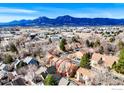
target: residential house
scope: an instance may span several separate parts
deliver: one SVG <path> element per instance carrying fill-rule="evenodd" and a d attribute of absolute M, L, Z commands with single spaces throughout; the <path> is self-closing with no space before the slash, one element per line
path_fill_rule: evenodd
<path fill-rule="evenodd" d="M 58 34 L 54 34 L 56 35 L 51 35 L 50 37 L 51 41 L 56 42 L 54 41 L 59 41 L 63 38 L 62 35 Z"/>
<path fill-rule="evenodd" d="M 119 58 L 115 56 L 107 55 L 103 54 L 103 55 L 99 53 L 93 53 L 91 60 L 91 66 L 98 69 L 101 69 L 101 67 L 109 67 L 111 68 L 114 62 L 116 62 L 120 59 Z M 102 65 L 103 66 L 101 66 L 101 65 Z"/>
<path fill-rule="evenodd" d="M 26 57 L 23 61 L 28 64 L 37 65 L 39 65 L 38 61 L 32 57 Z"/>
<path fill-rule="evenodd" d="M 94 72 L 89 69 L 83 68 L 80 67 L 77 71 L 76 74 L 76 80 L 83 83 L 87 85 L 91 85 L 92 83 L 93 78 L 95 78 L 95 76 Z"/>
<path fill-rule="evenodd" d="M 8 65 L 4 64 L 1 64 L 0 67 L 0 71 L 6 71 L 6 66 Z"/>
<path fill-rule="evenodd" d="M 48 57 L 48 62 L 49 66 L 55 66 L 57 73 L 62 75 L 63 76 L 73 76 L 73 75 L 76 71 L 78 67 L 71 59 L 67 58 L 59 58 L 50 54 L 48 54 L 47 59 Z"/>
<path fill-rule="evenodd" d="M 63 76 L 68 76 L 66 77 L 74 76 L 74 74 L 75 74 L 78 67 L 73 61 L 67 58 L 63 58 L 65 59 L 59 59 L 61 60 L 57 61 L 56 65 L 57 73 L 61 74 Z"/>
<path fill-rule="evenodd" d="M 71 58 L 76 65 L 79 66 L 80 62 L 81 59 L 86 52 L 82 51 L 78 51 L 72 54 L 68 55 L 68 58 Z"/>
<path fill-rule="evenodd" d="M 47 68 L 42 66 L 34 73 L 38 75 L 40 75 L 43 71 L 45 73 L 47 70 Z"/>
<path fill-rule="evenodd" d="M 70 81 L 66 78 L 62 77 L 60 80 L 58 85 L 69 85 Z"/>
<path fill-rule="evenodd" d="M 16 69 L 18 64 L 22 61 L 18 59 L 15 60 L 14 68 Z"/>

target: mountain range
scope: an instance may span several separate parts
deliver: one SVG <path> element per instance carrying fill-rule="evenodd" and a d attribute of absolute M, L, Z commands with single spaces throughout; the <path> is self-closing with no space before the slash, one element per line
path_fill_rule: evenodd
<path fill-rule="evenodd" d="M 120 19 L 106 18 L 80 18 L 74 17 L 67 15 L 63 16 L 59 16 L 53 19 L 46 17 L 45 16 L 41 17 L 31 20 L 27 20 L 13 21 L 6 23 L 0 23 L 0 26 L 103 26 L 107 25 L 106 26 L 110 25 L 114 26 L 115 25 L 124 25 L 124 19 Z"/>

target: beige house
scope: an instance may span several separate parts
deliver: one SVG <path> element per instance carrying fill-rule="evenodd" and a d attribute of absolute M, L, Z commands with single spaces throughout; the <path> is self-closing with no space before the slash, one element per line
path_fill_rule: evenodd
<path fill-rule="evenodd" d="M 80 82 L 85 83 L 87 85 L 91 85 L 91 83 L 93 80 L 95 76 L 95 73 L 89 69 L 83 68 L 80 67 L 77 71 L 76 74 L 76 80 Z"/>
<path fill-rule="evenodd" d="M 95 53 L 92 55 L 91 62 L 91 66 L 97 68 L 101 67 L 99 66 L 101 65 L 105 67 L 112 67 L 112 65 L 113 63 L 118 61 L 119 59 L 119 58 L 115 56 L 105 55 L 106 54 L 103 55 L 99 53 Z"/>
<path fill-rule="evenodd" d="M 68 58 L 74 58 L 81 59 L 81 57 L 87 52 L 83 51 L 78 51 L 72 54 L 68 55 Z"/>

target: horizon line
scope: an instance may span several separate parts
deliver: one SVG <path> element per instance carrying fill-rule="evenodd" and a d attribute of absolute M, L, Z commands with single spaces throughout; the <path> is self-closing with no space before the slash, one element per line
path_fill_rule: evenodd
<path fill-rule="evenodd" d="M 27 18 L 23 19 L 25 18 L 18 20 L 14 20 L 6 22 L 0 22 L 1 24 L 4 23 L 9 23 L 15 21 L 27 20 L 31 20 L 32 22 L 32 20 L 45 17 L 49 19 L 55 19 L 59 17 L 70 16 L 68 17 L 77 18 L 82 18 L 95 19 L 99 18 L 106 19 L 113 19 L 117 20 L 115 19 L 120 20 L 124 20 L 124 18 L 120 18 L 108 17 L 77 17 L 69 15 L 61 15 L 56 17 L 52 18 L 54 17 L 41 16 L 29 19 L 25 19 Z"/>

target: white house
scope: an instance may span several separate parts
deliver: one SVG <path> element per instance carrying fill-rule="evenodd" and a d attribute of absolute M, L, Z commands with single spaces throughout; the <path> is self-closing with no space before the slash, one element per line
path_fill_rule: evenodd
<path fill-rule="evenodd" d="M 38 61 L 32 57 L 26 57 L 23 61 L 28 64 L 30 64 L 35 65 L 33 64 L 38 65 Z"/>

